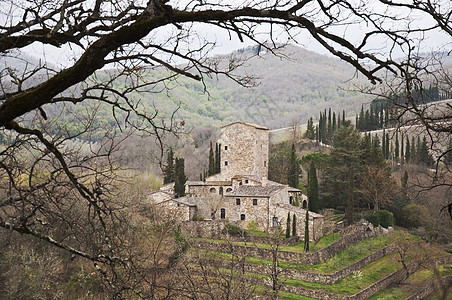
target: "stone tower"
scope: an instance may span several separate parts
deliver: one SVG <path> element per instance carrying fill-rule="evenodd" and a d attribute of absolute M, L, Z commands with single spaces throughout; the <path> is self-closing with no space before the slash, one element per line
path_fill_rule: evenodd
<path fill-rule="evenodd" d="M 240 122 L 236 122 L 221 127 L 221 131 L 219 143 L 221 144 L 221 178 L 224 180 L 229 180 L 236 175 L 250 175 L 257 176 L 259 180 L 268 175 L 269 129 L 261 126 Z"/>

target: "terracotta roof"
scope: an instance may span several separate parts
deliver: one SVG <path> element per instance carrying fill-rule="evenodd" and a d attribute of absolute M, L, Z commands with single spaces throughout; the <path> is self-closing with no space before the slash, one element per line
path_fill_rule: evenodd
<path fill-rule="evenodd" d="M 269 197 L 276 193 L 277 192 L 285 188 L 285 186 L 279 185 L 280 186 L 272 185 L 270 186 L 240 186 L 238 187 L 234 190 L 226 195 L 224 196 L 231 197 L 250 197 L 254 196 L 259 197 Z"/>
<path fill-rule="evenodd" d="M 227 127 L 235 124 L 242 124 L 244 125 L 253 127 L 257 129 L 268 130 L 269 130 L 269 128 L 261 126 L 256 124 L 247 123 L 240 121 L 236 121 L 238 122 L 234 122 L 220 127 L 221 128 Z"/>

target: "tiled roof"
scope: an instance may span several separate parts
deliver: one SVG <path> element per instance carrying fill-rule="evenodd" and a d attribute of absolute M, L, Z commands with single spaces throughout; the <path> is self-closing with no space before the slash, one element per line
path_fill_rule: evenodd
<path fill-rule="evenodd" d="M 186 185 L 191 186 L 230 186 L 232 182 L 228 181 L 205 181 L 207 182 L 199 181 L 188 181 L 187 180 Z"/>
<path fill-rule="evenodd" d="M 238 122 L 234 122 L 220 127 L 221 128 L 227 127 L 235 124 L 241 124 L 253 127 L 257 129 L 270 130 L 266 127 L 255 124 L 247 123 L 240 121 L 236 121 Z"/>
<path fill-rule="evenodd" d="M 250 197 L 254 196 L 259 197 L 268 197 L 281 190 L 285 188 L 285 186 L 279 185 L 280 186 L 272 185 L 270 186 L 240 186 L 231 192 L 225 195 L 225 196 L 230 197 L 245 197 L 249 196 Z"/>

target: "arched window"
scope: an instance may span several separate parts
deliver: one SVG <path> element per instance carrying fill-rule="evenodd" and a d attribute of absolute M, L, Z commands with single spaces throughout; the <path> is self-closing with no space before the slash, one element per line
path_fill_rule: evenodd
<path fill-rule="evenodd" d="M 304 200 L 302 205 L 303 209 L 306 209 L 307 207 L 307 202 L 308 201 Z"/>
<path fill-rule="evenodd" d="M 226 192 L 231 192 L 232 190 L 232 188 L 228 188 L 227 187 Z"/>
<path fill-rule="evenodd" d="M 223 208 L 221 208 L 220 213 L 220 217 L 221 219 L 225 219 L 225 209 Z"/>
<path fill-rule="evenodd" d="M 245 214 L 241 214 L 240 217 L 240 218 L 242 221 L 245 220 Z"/>
<path fill-rule="evenodd" d="M 292 204 L 293 202 L 293 196 L 290 196 L 289 199 L 289 203 Z"/>
<path fill-rule="evenodd" d="M 216 193 L 216 189 L 212 187 L 213 188 L 210 188 L 209 192 L 212 193 Z"/>

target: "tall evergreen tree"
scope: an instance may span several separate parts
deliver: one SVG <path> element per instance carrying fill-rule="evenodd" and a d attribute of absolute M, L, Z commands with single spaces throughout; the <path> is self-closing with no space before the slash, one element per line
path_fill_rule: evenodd
<path fill-rule="evenodd" d="M 433 165 L 434 161 L 432 155 L 429 153 L 427 144 L 425 135 L 423 138 L 423 140 L 419 148 L 419 162 L 426 165 L 427 166 L 431 167 Z"/>
<path fill-rule="evenodd" d="M 215 174 L 221 173 L 220 172 L 221 164 L 221 144 L 217 143 L 216 143 L 215 160 Z"/>
<path fill-rule="evenodd" d="M 163 171 L 164 176 L 163 183 L 166 184 L 170 183 L 175 181 L 175 176 L 174 157 L 174 153 L 171 147 L 168 151 L 167 157 L 167 161 Z"/>
<path fill-rule="evenodd" d="M 408 188 L 408 172 L 405 170 L 404 174 L 401 179 L 402 191 L 402 193 L 406 196 L 407 196 Z"/>
<path fill-rule="evenodd" d="M 310 210 L 306 209 L 305 224 L 304 244 L 304 250 L 305 252 L 309 252 L 309 211 Z"/>
<path fill-rule="evenodd" d="M 292 146 L 290 158 L 290 164 L 288 170 L 288 182 L 289 186 L 296 188 L 298 186 L 299 174 L 299 165 L 298 160 L 296 155 L 295 146 L 293 143 Z"/>
<path fill-rule="evenodd" d="M 390 146 L 389 135 L 387 132 L 385 138 L 386 139 L 385 146 L 386 147 L 385 151 L 386 155 L 385 154 L 385 159 L 389 159 L 390 153 Z"/>
<path fill-rule="evenodd" d="M 404 162 L 404 137 L 403 132 L 401 135 L 401 140 L 400 155 L 401 161 L 403 165 Z"/>
<path fill-rule="evenodd" d="M 316 168 L 314 162 L 314 160 L 311 160 L 310 167 L 308 174 L 308 200 L 310 209 L 314 212 L 318 212 L 319 208 L 318 182 L 316 172 Z"/>
<path fill-rule="evenodd" d="M 307 128 L 306 132 L 305 133 L 305 137 L 312 140 L 316 138 L 315 131 L 313 124 L 313 120 L 312 117 L 308 119 Z"/>
<path fill-rule="evenodd" d="M 416 163 L 418 162 L 417 157 L 417 150 L 415 142 L 414 135 L 411 140 L 411 149 L 410 158 L 412 163 Z"/>
<path fill-rule="evenodd" d="M 291 227 L 290 216 L 290 212 L 288 212 L 286 226 L 286 232 L 285 237 L 288 238 L 290 237 Z"/>
<path fill-rule="evenodd" d="M 399 157 L 399 142 L 398 131 L 396 131 L 395 140 L 395 148 L 394 155 L 397 160 Z"/>
<path fill-rule="evenodd" d="M 411 150 L 410 141 L 408 135 L 406 137 L 406 144 L 405 159 L 407 163 L 411 162 Z"/>
<path fill-rule="evenodd" d="M 212 142 L 210 142 L 209 159 L 209 165 L 208 172 L 208 176 L 211 176 L 215 174 L 215 158 L 213 149 L 212 144 Z"/>
<path fill-rule="evenodd" d="M 345 110 L 343 110 L 342 117 L 342 125 L 345 125 Z"/>
<path fill-rule="evenodd" d="M 385 128 L 383 128 L 382 141 L 382 149 L 383 157 L 386 158 L 386 137 Z"/>
<path fill-rule="evenodd" d="M 296 225 L 296 216 L 297 215 L 293 214 L 292 223 L 292 235 L 294 238 L 297 234 Z"/>
<path fill-rule="evenodd" d="M 336 114 L 337 113 L 333 112 L 332 125 L 332 135 L 333 135 L 336 129 Z"/>
<path fill-rule="evenodd" d="M 174 190 L 176 199 L 177 198 L 185 196 L 185 184 L 187 180 L 187 178 L 185 174 L 184 159 L 182 158 L 176 158 L 175 162 L 175 170 L 176 172 Z"/>

